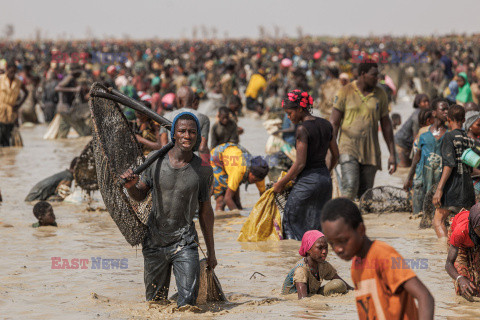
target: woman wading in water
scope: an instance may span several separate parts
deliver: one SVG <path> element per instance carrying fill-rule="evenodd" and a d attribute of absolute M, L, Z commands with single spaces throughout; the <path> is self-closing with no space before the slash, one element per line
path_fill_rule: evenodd
<path fill-rule="evenodd" d="M 311 115 L 313 100 L 307 93 L 300 90 L 292 90 L 282 102 L 282 106 L 290 119 L 294 124 L 300 124 L 296 130 L 296 141 L 297 159 L 285 176 L 274 185 L 274 191 L 278 193 L 282 191 L 287 183 L 296 178 L 294 186 L 291 191 L 286 204 L 282 223 L 285 239 L 301 240 L 305 232 L 309 230 L 320 230 L 320 217 L 323 206 L 332 196 L 332 184 L 330 173 L 338 161 L 339 153 L 332 126 L 329 121 Z M 331 160 L 327 165 L 326 156 L 329 149 L 332 155 Z"/>

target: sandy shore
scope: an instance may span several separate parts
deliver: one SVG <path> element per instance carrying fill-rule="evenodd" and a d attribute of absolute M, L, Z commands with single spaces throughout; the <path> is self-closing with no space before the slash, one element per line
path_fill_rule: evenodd
<path fill-rule="evenodd" d="M 140 248 L 132 248 L 125 241 L 106 211 L 88 212 L 85 205 L 63 203 L 53 205 L 59 228 L 47 227 L 36 229 L 30 227 L 34 220 L 31 204 L 23 202 L 24 197 L 36 182 L 67 167 L 71 159 L 80 152 L 89 139 L 83 138 L 58 141 L 46 141 L 41 138 L 47 127 L 37 126 L 33 128 L 21 128 L 26 147 L 21 149 L 5 148 L 0 150 L 0 186 L 4 201 L 0 206 L 0 249 L 2 253 L 0 283 L 0 319 L 197 319 L 216 318 L 220 319 L 289 318 L 318 319 L 355 319 L 356 315 L 353 293 L 338 297 L 316 296 L 300 301 L 294 296 L 280 296 L 280 289 L 286 274 L 298 259 L 299 242 L 293 241 L 253 243 L 240 243 L 236 241 L 245 217 L 220 214 L 216 218 L 215 231 L 218 265 L 216 272 L 230 302 L 221 304 L 213 304 L 182 312 L 175 311 L 174 306 L 150 307 L 144 302 L 143 259 Z M 455 296 L 453 283 L 444 270 L 446 247 L 437 241 L 433 230 L 418 230 L 419 219 L 410 219 L 409 213 L 365 215 L 368 235 L 372 238 L 386 241 L 408 259 L 427 259 L 427 268 L 414 270 L 436 298 L 436 319 L 460 319 L 480 317 L 479 305 Z M 241 136 L 241 143 L 254 154 L 263 154 L 267 136 L 259 120 L 243 118 L 240 123 L 247 133 Z M 86 269 L 52 269 L 52 260 L 55 256 L 64 259 L 89 259 Z M 123 269 L 92 268 L 92 259 L 127 259 L 127 267 Z M 330 252 L 328 259 L 344 279 L 351 283 L 349 265 Z M 401 170 L 391 178 L 384 170 L 378 174 L 376 184 L 400 185 L 406 171 Z M 242 186 L 242 202 L 250 209 L 259 197 L 255 187 L 250 186 L 246 193 Z M 394 107 L 394 112 L 411 113 L 410 103 L 404 102 Z M 177 291 L 172 281 L 171 294 Z M 384 167 L 388 155 L 383 152 Z"/>

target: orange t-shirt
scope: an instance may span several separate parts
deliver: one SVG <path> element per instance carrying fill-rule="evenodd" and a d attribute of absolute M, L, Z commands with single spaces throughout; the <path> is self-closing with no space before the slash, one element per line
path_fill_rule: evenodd
<path fill-rule="evenodd" d="M 373 242 L 365 258 L 355 257 L 352 261 L 351 274 L 355 289 L 355 297 L 359 319 L 364 320 L 418 319 L 418 311 L 413 297 L 401 287 L 404 282 L 417 276 L 409 267 L 408 264 L 396 250 L 387 244 L 378 240 Z"/>

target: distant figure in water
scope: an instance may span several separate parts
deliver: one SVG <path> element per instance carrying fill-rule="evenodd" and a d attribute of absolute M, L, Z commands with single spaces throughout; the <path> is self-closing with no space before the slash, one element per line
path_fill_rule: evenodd
<path fill-rule="evenodd" d="M 73 174 L 75 166 L 78 160 L 78 157 L 75 157 L 72 161 L 69 169 L 64 170 L 44 179 L 39 182 L 32 188 L 27 196 L 24 200 L 28 202 L 37 200 L 62 201 L 70 192 L 71 184 L 74 179 Z"/>
<path fill-rule="evenodd" d="M 41 201 L 37 203 L 36 203 L 34 207 L 33 208 L 33 213 L 35 217 L 35 218 L 39 221 L 31 225 L 33 228 L 37 228 L 43 226 L 53 226 L 57 227 L 56 218 L 54 214 L 53 208 L 50 203 L 49 203 L 45 201 Z"/>
<path fill-rule="evenodd" d="M 298 293 L 298 300 L 313 294 L 321 294 L 325 296 L 336 294 L 343 294 L 350 290 L 355 289 L 347 284 L 337 273 L 336 269 L 329 263 L 326 260 L 328 253 L 328 244 L 323 233 L 317 230 L 310 230 L 303 235 L 301 246 L 298 253 L 303 257 L 288 274 L 284 282 L 282 290 L 282 294 Z M 323 280 L 330 280 L 327 284 L 321 286 Z"/>

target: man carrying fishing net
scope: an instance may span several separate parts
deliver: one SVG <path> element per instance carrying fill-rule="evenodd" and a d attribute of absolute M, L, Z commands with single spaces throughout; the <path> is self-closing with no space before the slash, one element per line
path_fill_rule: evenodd
<path fill-rule="evenodd" d="M 121 177 L 127 181 L 124 185 L 132 199 L 141 201 L 147 197 L 149 191 L 152 190 L 153 205 L 151 214 L 147 223 L 148 231 L 143 241 L 144 269 L 144 278 L 147 301 L 167 302 L 172 265 L 178 289 L 178 307 L 196 304 L 199 282 L 199 269 L 198 238 L 193 218 L 198 207 L 200 224 L 207 248 L 207 267 L 213 269 L 217 263 L 215 255 L 213 232 L 214 216 L 210 200 L 210 194 L 213 178 L 213 172 L 211 166 L 203 166 L 200 158 L 193 153 L 199 146 L 201 140 L 199 120 L 192 113 L 182 112 L 175 117 L 172 123 L 171 136 L 174 146 L 165 157 L 157 159 L 142 175 L 140 179 L 130 168 Z"/>

